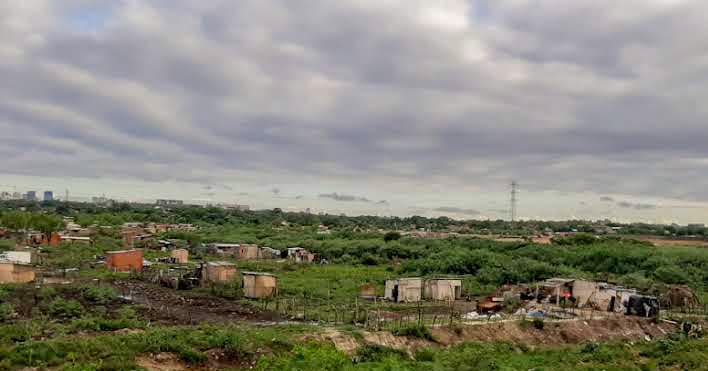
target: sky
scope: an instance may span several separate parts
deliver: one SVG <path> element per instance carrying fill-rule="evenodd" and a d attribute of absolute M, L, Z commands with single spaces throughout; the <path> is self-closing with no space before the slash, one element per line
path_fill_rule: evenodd
<path fill-rule="evenodd" d="M 518 216 L 527 219 L 606 219 L 671 223 L 704 223 L 708 215 L 708 74 L 708 2 L 683 0 L 238 0 L 189 1 L 185 0 L 27 0 L 0 2 L 0 190 L 50 189 L 79 198 L 100 195 L 129 200 L 164 198 L 247 204 L 254 208 L 322 211 L 348 214 L 450 216 L 456 218 L 508 218 L 510 182 L 519 182 Z"/>

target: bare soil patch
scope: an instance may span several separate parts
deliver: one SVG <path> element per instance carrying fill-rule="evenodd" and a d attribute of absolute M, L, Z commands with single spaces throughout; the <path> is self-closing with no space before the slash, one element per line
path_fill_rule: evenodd
<path fill-rule="evenodd" d="M 137 365 L 150 371 L 171 371 L 188 370 L 190 369 L 186 363 L 180 360 L 178 356 L 172 353 L 158 353 L 156 354 L 150 354 L 137 357 L 135 361 Z"/>
<path fill-rule="evenodd" d="M 700 239 L 680 238 L 661 238 L 653 236 L 632 236 L 631 238 L 638 240 L 643 241 L 649 242 L 656 246 L 665 247 L 676 247 L 680 246 L 701 247 L 708 247 L 708 241 Z"/>
<path fill-rule="evenodd" d="M 136 280 L 118 281 L 113 283 L 116 288 L 132 297 L 133 302 L 140 305 L 140 311 L 142 315 L 155 322 L 167 324 L 197 324 L 202 322 L 219 323 L 248 320 L 252 322 L 257 321 L 275 321 L 279 319 L 277 314 L 272 312 L 264 312 L 250 305 L 233 300 L 185 291 L 179 291 Z"/>
<path fill-rule="evenodd" d="M 362 332 L 362 339 L 358 340 L 351 335 L 334 329 L 328 329 L 317 335 L 318 340 L 331 341 L 339 350 L 353 355 L 359 347 L 365 345 L 379 345 L 404 350 L 412 354 L 418 348 L 448 346 L 468 342 L 510 342 L 529 346 L 570 344 L 614 340 L 635 340 L 658 339 L 678 330 L 675 325 L 663 322 L 655 323 L 651 320 L 635 317 L 624 318 L 583 321 L 578 320 L 553 322 L 546 322 L 543 329 L 536 329 L 530 322 L 525 325 L 512 321 L 486 324 L 465 325 L 452 329 L 448 327 L 436 327 L 431 330 L 436 342 L 413 338 L 395 336 L 388 332 Z"/>
<path fill-rule="evenodd" d="M 553 345 L 614 340 L 636 340 L 643 339 L 647 336 L 652 339 L 662 337 L 677 330 L 674 325 L 666 323 L 655 323 L 651 320 L 626 316 L 628 317 L 584 321 L 580 320 L 551 322 L 546 322 L 542 330 L 537 329 L 530 323 L 523 325 L 518 322 L 502 322 L 485 325 L 469 326 L 463 326 L 455 332 L 446 327 L 442 327 L 433 329 L 433 334 L 440 344 L 447 345 L 469 341 L 493 342 L 498 341 L 507 341 L 529 345 Z"/>

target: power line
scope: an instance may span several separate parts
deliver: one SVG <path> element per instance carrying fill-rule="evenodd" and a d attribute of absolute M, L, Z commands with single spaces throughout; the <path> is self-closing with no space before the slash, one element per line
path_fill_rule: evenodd
<path fill-rule="evenodd" d="M 511 186 L 510 208 L 510 218 L 512 223 L 516 220 L 517 208 L 517 194 L 518 190 L 517 189 L 517 185 L 516 181 L 512 181 Z"/>

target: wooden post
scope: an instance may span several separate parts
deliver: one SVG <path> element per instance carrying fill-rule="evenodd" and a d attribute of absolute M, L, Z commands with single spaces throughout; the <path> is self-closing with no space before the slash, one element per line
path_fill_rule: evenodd
<path fill-rule="evenodd" d="M 422 308 L 420 300 L 418 303 L 418 325 L 420 326 L 422 323 Z"/>
<path fill-rule="evenodd" d="M 453 323 L 453 306 L 450 306 L 450 311 L 449 322 L 449 326 L 452 327 Z"/>
<path fill-rule="evenodd" d="M 380 304 L 377 303 L 377 326 L 377 330 L 380 330 L 380 325 L 381 315 L 380 308 Z"/>
<path fill-rule="evenodd" d="M 354 319 L 353 323 L 356 324 L 358 323 L 358 297 L 355 297 L 355 310 Z"/>

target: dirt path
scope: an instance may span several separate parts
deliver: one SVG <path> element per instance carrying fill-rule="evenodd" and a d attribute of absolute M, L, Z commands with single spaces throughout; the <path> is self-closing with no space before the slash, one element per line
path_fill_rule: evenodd
<path fill-rule="evenodd" d="M 113 284 L 118 290 L 131 298 L 133 303 L 140 305 L 141 313 L 152 321 L 168 324 L 197 324 L 202 322 L 219 323 L 238 321 L 258 322 L 263 321 L 275 321 L 279 319 L 276 313 L 268 312 L 263 312 L 252 306 L 236 301 L 188 291 L 179 291 L 140 281 L 131 280 L 113 282 Z"/>

